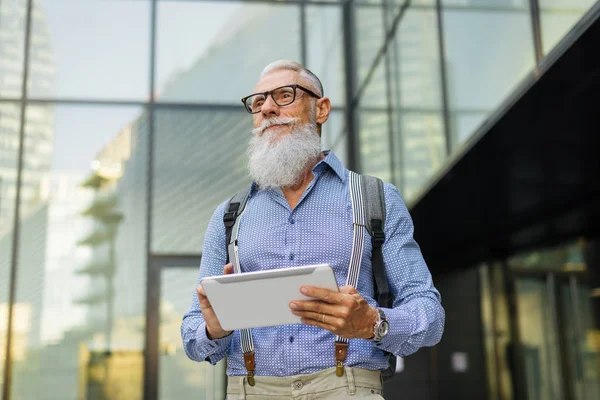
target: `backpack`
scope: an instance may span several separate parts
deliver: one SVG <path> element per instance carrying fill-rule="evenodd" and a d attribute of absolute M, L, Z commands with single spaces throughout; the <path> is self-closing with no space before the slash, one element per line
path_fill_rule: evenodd
<path fill-rule="evenodd" d="M 385 241 L 384 225 L 385 221 L 385 200 L 382 180 L 373 176 L 361 175 L 362 181 L 362 200 L 365 205 L 365 212 L 368 231 L 371 237 L 372 247 L 372 268 L 375 293 L 375 298 L 379 306 L 387 308 L 393 308 L 393 299 L 390 293 L 383 261 L 382 246 Z M 237 241 L 238 218 L 244 211 L 250 192 L 250 187 L 233 196 L 228 202 L 223 219 L 226 230 L 226 241 L 228 249 L 227 264 L 232 256 L 229 251 L 232 235 Z M 396 356 L 386 352 L 388 359 L 388 368 L 382 371 L 382 375 L 384 382 L 389 380 L 395 373 L 396 363 Z"/>

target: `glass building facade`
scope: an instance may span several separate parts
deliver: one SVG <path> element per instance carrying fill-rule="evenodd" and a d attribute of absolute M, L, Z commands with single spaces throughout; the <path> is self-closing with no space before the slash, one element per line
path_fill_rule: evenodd
<path fill-rule="evenodd" d="M 300 61 L 319 76 L 334 108 L 323 130 L 323 148 L 332 149 L 349 168 L 395 183 L 409 206 L 417 202 L 429 183 L 481 131 L 527 75 L 532 74 L 596 1 L 592 0 L 431 0 L 300 1 L 46 0 L 0 0 L 0 385 L 1 399 L 223 399 L 224 365 L 212 366 L 190 362 L 184 354 L 179 333 L 180 318 L 192 299 L 205 228 L 215 206 L 248 184 L 245 150 L 253 126 L 239 99 L 251 91 L 265 65 L 280 58 Z M 529 356 L 523 384 L 529 399 L 562 399 L 568 389 L 580 399 L 599 398 L 598 321 L 589 305 L 599 289 L 584 285 L 586 273 L 585 242 L 481 267 L 483 321 L 489 365 L 489 392 L 493 398 L 516 399 L 501 332 L 510 331 L 505 281 L 510 274 L 521 310 L 530 308 L 536 320 L 520 319 L 513 329 L 521 333 Z M 561 361 L 578 373 L 566 382 L 561 379 Z M 557 314 L 570 329 L 554 336 Z"/>

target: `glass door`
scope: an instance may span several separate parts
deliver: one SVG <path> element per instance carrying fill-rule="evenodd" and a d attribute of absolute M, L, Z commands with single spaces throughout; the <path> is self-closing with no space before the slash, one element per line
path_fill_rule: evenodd
<path fill-rule="evenodd" d="M 155 257 L 153 265 L 156 270 L 153 276 L 158 281 L 153 284 L 156 289 L 157 321 L 149 329 L 157 335 L 157 348 L 155 352 L 149 352 L 150 357 L 156 359 L 149 364 L 156 372 L 157 376 L 155 390 L 149 391 L 152 395 L 145 397 L 149 400 L 177 400 L 184 399 L 207 400 L 221 400 L 225 399 L 226 382 L 225 361 L 221 361 L 215 367 L 205 362 L 200 363 L 190 360 L 185 353 L 182 344 L 180 329 L 182 318 L 190 305 L 195 294 L 194 290 L 197 280 L 200 257 Z M 150 332 L 151 338 L 154 333 Z"/>
<path fill-rule="evenodd" d="M 595 290 L 587 285 L 582 274 L 572 273 L 543 272 L 536 274 L 515 275 L 515 290 L 518 314 L 517 321 L 519 332 L 521 356 L 525 372 L 524 380 L 527 400 L 590 400 L 600 398 L 600 357 L 598 339 L 599 320 L 591 305 Z"/>
<path fill-rule="evenodd" d="M 517 299 L 520 344 L 525 372 L 524 380 L 528 400 L 558 400 L 563 399 L 563 385 L 561 380 L 558 323 L 555 308 L 555 299 L 552 279 L 527 277 L 529 278 L 516 278 L 515 288 Z"/>

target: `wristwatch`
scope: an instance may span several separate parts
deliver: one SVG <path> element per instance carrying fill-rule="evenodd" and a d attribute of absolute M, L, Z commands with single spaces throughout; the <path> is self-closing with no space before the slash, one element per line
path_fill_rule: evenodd
<path fill-rule="evenodd" d="M 377 309 L 379 317 L 377 321 L 374 326 L 374 336 L 373 341 L 379 342 L 386 336 L 389 331 L 389 324 L 384 312 L 379 308 Z"/>

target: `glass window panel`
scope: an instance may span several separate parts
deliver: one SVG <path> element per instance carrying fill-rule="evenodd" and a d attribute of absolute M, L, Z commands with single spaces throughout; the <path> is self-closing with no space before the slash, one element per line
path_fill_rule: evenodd
<path fill-rule="evenodd" d="M 318 76 L 324 87 L 325 95 L 330 98 L 333 105 L 340 106 L 345 105 L 345 77 L 343 53 L 343 40 L 341 6 L 306 6 L 307 58 L 307 67 Z"/>
<path fill-rule="evenodd" d="M 264 67 L 271 62 L 281 59 L 300 61 L 300 14 L 298 5 L 245 4 L 238 2 L 192 2 L 158 1 L 157 59 L 156 80 L 157 100 L 163 102 L 198 102 L 239 104 L 242 97 L 251 93 Z"/>
<path fill-rule="evenodd" d="M 20 2 L 0 1 L 0 97 L 9 98 L 21 98 L 22 89 L 24 56 L 24 45 L 26 12 L 27 14 L 26 2 Z M 32 31 L 32 38 L 36 38 L 36 33 Z"/>
<path fill-rule="evenodd" d="M 385 36 L 383 20 L 383 13 L 382 6 L 364 6 L 362 7 L 356 7 L 356 27 L 355 40 L 356 62 L 358 85 L 357 89 L 362 86 L 373 64 L 377 54 L 383 45 Z"/>
<path fill-rule="evenodd" d="M 446 143 L 443 128 L 442 112 L 412 112 L 394 111 L 393 116 L 395 132 L 394 137 L 394 153 L 397 159 L 394 163 L 396 170 L 395 176 L 396 184 L 401 191 L 404 199 L 408 202 L 412 201 L 422 188 L 444 163 L 446 156 Z"/>
<path fill-rule="evenodd" d="M 535 61 L 529 7 L 508 11 L 492 8 L 484 10 L 480 7 L 474 8 L 470 6 L 461 10 L 448 8 L 443 11 L 449 105 L 451 112 L 467 112 L 471 114 L 488 115 L 506 98 L 533 67 Z M 461 144 L 455 129 L 452 133 L 454 148 Z"/>
<path fill-rule="evenodd" d="M 19 103 L 0 102 L 0 393 L 3 385 L 3 379 L 9 306 L 9 293 L 11 262 L 12 256 L 14 212 L 16 189 L 17 170 L 19 143 L 20 120 L 21 108 Z"/>
<path fill-rule="evenodd" d="M 397 80 L 392 84 L 395 89 L 394 105 L 404 108 L 420 108 L 440 110 L 442 106 L 439 45 L 437 27 L 437 19 L 435 11 L 427 9 L 420 9 L 408 8 L 400 24 L 389 53 L 392 69 L 392 79 Z"/>
<path fill-rule="evenodd" d="M 150 31 L 150 1 L 126 0 L 113 1 L 89 0 L 84 2 L 77 0 L 37 0 L 34 8 L 30 54 L 30 78 L 28 84 L 29 96 L 33 98 L 76 98 L 99 99 L 140 100 L 146 99 L 149 93 Z"/>
<path fill-rule="evenodd" d="M 251 183 L 246 170 L 247 161 L 246 150 L 252 127 L 252 117 L 241 108 L 233 110 L 158 108 L 155 113 L 155 158 L 153 196 L 153 234 L 152 247 L 155 252 L 177 253 L 200 253 L 204 240 L 204 230 L 217 206 Z"/>
<path fill-rule="evenodd" d="M 558 43 L 575 25 L 597 0 L 539 0 L 542 42 L 543 50 L 545 54 L 549 53 Z"/>
<path fill-rule="evenodd" d="M 159 393 L 158 400 L 187 399 L 225 399 L 226 375 L 226 360 L 221 360 L 215 367 L 206 362 L 198 364 L 190 361 L 183 349 L 180 330 L 182 317 L 190 305 L 191 296 L 196 295 L 194 288 L 198 275 L 198 266 L 174 267 L 163 268 L 161 280 L 160 323 Z"/>
<path fill-rule="evenodd" d="M 97 398 L 99 392 L 112 399 L 141 399 L 146 291 L 145 193 L 147 149 L 146 138 L 147 124 L 139 107 L 31 105 L 27 107 L 20 220 L 20 233 L 14 327 L 12 399 L 34 399 Z"/>
<path fill-rule="evenodd" d="M 463 112 L 451 113 L 450 116 L 451 131 L 454 132 L 454 138 L 457 144 L 462 144 L 468 140 L 479 127 L 483 124 L 485 119 L 488 114 L 483 112 Z"/>
<path fill-rule="evenodd" d="M 362 173 L 376 176 L 387 182 L 392 182 L 392 158 L 393 154 L 390 150 L 390 143 L 389 122 L 388 113 L 384 111 L 371 111 L 359 110 L 359 136 L 361 165 Z"/>

